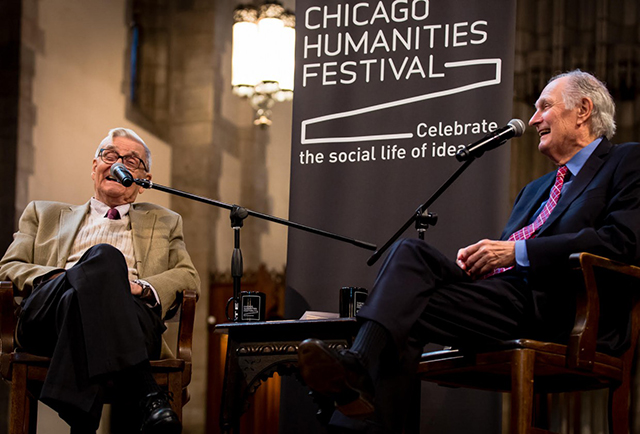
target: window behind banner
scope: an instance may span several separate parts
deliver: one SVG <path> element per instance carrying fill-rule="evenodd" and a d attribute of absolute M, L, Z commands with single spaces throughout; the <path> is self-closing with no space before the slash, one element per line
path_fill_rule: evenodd
<path fill-rule="evenodd" d="M 165 0 L 130 0 L 127 19 L 129 23 L 126 57 L 125 83 L 123 83 L 123 90 L 127 97 L 126 115 L 128 119 L 147 129 L 160 137 L 166 138 L 168 126 L 169 106 L 169 21 L 171 9 Z"/>

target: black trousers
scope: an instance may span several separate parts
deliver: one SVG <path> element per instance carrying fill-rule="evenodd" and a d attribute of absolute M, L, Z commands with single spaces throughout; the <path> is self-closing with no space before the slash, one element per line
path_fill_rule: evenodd
<path fill-rule="evenodd" d="M 103 406 L 104 384 L 117 377 L 118 373 L 151 359 L 159 357 L 165 327 L 159 315 L 131 294 L 126 262 L 121 252 L 108 244 L 99 244 L 89 249 L 82 257 L 78 263 L 61 275 L 37 286 L 29 297 L 24 300 L 17 330 L 19 343 L 25 350 L 35 354 L 51 357 L 51 364 L 40 395 L 40 400 L 58 412 L 63 419 L 72 426 L 77 423 L 98 425 Z"/>
<path fill-rule="evenodd" d="M 393 246 L 379 273 L 368 300 L 358 313 L 359 319 L 376 321 L 389 331 L 392 340 L 391 351 L 386 351 L 372 369 L 376 391 L 375 395 L 377 419 L 373 427 L 369 427 L 368 432 L 401 432 L 407 409 L 411 407 L 416 381 L 415 374 L 417 363 L 425 345 L 431 343 L 467 348 L 493 342 L 529 336 L 535 328 L 535 319 L 533 301 L 525 280 L 515 272 L 502 274 L 483 280 L 474 281 L 451 260 L 424 241 L 413 239 L 406 239 L 398 242 Z M 347 423 L 343 421 L 336 425 L 358 427 L 362 423 Z"/>

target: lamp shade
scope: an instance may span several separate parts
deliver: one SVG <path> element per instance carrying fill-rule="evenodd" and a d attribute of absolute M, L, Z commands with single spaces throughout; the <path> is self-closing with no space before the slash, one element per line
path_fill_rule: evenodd
<path fill-rule="evenodd" d="M 258 25 L 253 22 L 241 21 L 243 22 L 237 22 L 233 25 L 232 58 L 232 86 L 255 86 L 260 80 L 258 75 L 259 71 L 258 66 L 260 62 L 258 55 L 259 47 L 255 44 L 258 37 Z"/>
<path fill-rule="evenodd" d="M 234 20 L 232 40 L 232 85 L 234 94 L 247 98 L 256 111 L 257 125 L 271 124 L 269 119 L 271 108 L 276 101 L 292 100 L 293 94 L 295 42 L 295 18 L 293 14 L 285 10 L 279 2 L 270 0 L 257 9 L 252 6 L 239 6 L 234 12 Z"/>
<path fill-rule="evenodd" d="M 256 44 L 259 48 L 260 74 L 260 80 L 264 82 L 279 82 L 281 65 L 280 64 L 281 56 L 280 52 L 283 48 L 281 45 L 284 24 L 279 18 L 263 18 L 258 21 L 258 39 Z"/>
<path fill-rule="evenodd" d="M 280 87 L 283 90 L 293 91 L 294 87 L 294 73 L 295 67 L 294 63 L 295 55 L 295 28 L 285 25 L 281 31 L 281 44 L 282 48 L 279 61 L 280 67 L 279 79 Z"/>

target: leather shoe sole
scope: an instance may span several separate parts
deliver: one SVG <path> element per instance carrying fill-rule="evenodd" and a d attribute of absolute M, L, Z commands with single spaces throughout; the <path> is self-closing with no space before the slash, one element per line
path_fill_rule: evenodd
<path fill-rule="evenodd" d="M 300 344 L 298 352 L 299 368 L 300 373 L 307 386 L 314 391 L 335 401 L 336 408 L 345 415 L 351 417 L 363 417 L 371 415 L 374 411 L 372 392 L 373 386 L 367 387 L 367 374 L 360 372 L 346 360 L 344 356 L 329 349 L 324 342 L 316 339 L 307 339 Z"/>

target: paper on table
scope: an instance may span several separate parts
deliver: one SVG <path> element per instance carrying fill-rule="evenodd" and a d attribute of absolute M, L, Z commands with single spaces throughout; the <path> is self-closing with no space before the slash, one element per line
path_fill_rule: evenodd
<path fill-rule="evenodd" d="M 300 319 L 301 320 L 323 319 L 338 318 L 339 318 L 339 314 L 337 313 L 332 312 L 312 311 L 306 311 Z"/>

